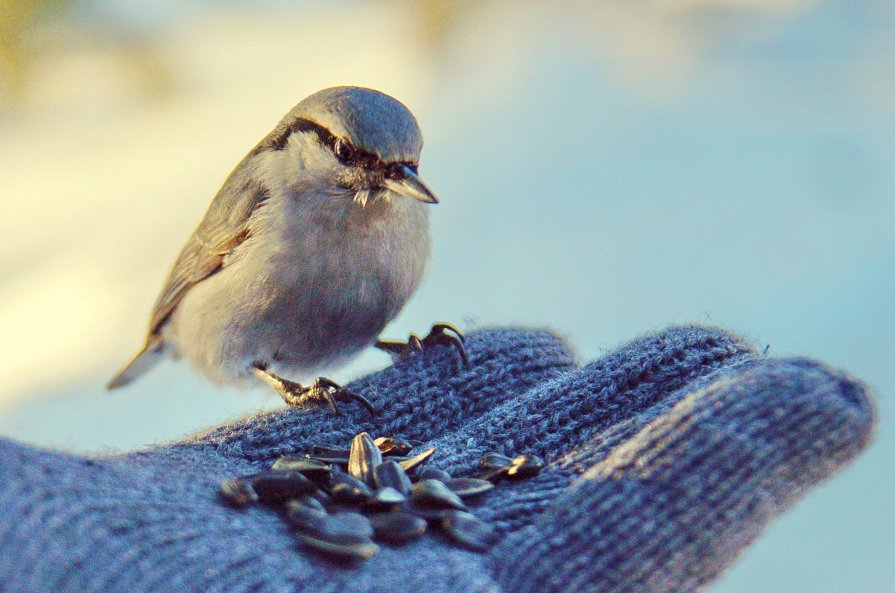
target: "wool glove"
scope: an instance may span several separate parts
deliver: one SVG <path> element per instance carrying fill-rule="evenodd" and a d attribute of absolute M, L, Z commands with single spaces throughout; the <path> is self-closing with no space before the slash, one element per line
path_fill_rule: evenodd
<path fill-rule="evenodd" d="M 685 592 L 702 590 L 718 576 L 775 516 L 855 457 L 867 445 L 874 417 L 863 385 L 810 359 L 768 359 L 739 338 L 713 328 L 678 327 L 640 338 L 579 369 L 562 341 L 546 331 L 492 330 L 468 335 L 469 365 L 461 366 L 450 348 L 432 347 L 347 386 L 372 401 L 379 413 L 373 418 L 358 406 L 343 403 L 340 417 L 324 407 L 280 409 L 236 421 L 182 441 L 130 454 L 102 457 L 77 457 L 0 440 L 0 590 L 20 592 L 426 592 Z M 465 549 L 432 532 L 403 545 L 384 545 L 372 559 L 343 565 L 299 547 L 293 529 L 275 511 L 260 505 L 236 510 L 221 503 L 217 490 L 221 480 L 266 469 L 280 455 L 299 452 L 314 443 L 346 443 L 359 432 L 406 439 L 438 450 L 429 463 L 454 475 L 472 474 L 483 452 L 536 453 L 547 463 L 535 478 L 505 482 L 470 503 L 470 511 L 495 527 L 500 537 L 486 553 Z"/>

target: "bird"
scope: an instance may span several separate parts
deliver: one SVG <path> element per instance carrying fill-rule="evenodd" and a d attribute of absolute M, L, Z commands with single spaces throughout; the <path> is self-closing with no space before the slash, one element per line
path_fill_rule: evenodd
<path fill-rule="evenodd" d="M 152 309 L 146 340 L 141 350 L 108 383 L 109 390 L 126 386 L 166 357 L 181 358 L 214 383 L 243 387 L 263 383 L 275 389 L 287 404 L 302 405 L 312 401 L 326 401 L 338 415 L 337 401 L 356 401 L 375 414 L 370 401 L 321 376 L 303 385 L 314 374 L 338 368 L 371 344 L 397 358 L 435 344 L 452 344 L 467 362 L 461 332 L 449 323 L 436 323 L 424 339 L 412 334 L 406 342 L 378 339 L 385 326 L 394 319 L 420 285 L 431 251 L 429 208 L 439 201 L 417 173 L 423 142 L 417 119 L 403 103 L 377 90 L 353 86 L 326 88 L 302 100 L 244 157 L 226 179 L 199 224 L 182 248 Z"/>

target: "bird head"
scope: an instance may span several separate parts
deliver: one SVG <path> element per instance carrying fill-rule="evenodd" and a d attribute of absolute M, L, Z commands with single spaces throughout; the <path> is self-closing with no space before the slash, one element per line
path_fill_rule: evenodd
<path fill-rule="evenodd" d="M 418 167 L 423 138 L 415 118 L 406 106 L 388 95 L 371 89 L 356 87 L 333 87 L 314 93 L 294 107 L 279 124 L 257 147 L 256 151 L 271 150 L 286 151 L 288 159 L 305 174 L 295 178 L 313 178 L 315 190 L 327 186 L 332 194 L 347 195 L 362 206 L 381 198 L 403 197 L 434 204 L 439 201 L 418 176 Z"/>

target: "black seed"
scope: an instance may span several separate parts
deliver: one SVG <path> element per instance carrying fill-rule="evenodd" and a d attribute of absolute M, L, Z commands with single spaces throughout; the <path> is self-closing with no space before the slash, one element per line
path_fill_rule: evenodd
<path fill-rule="evenodd" d="M 365 432 L 361 432 L 353 439 L 350 450 L 348 466 L 348 470 L 350 474 L 370 486 L 374 485 L 374 481 L 373 472 L 375 467 L 382 463 L 382 455 L 379 449 L 374 443 L 369 434 Z"/>
<path fill-rule="evenodd" d="M 225 480 L 221 482 L 219 490 L 221 495 L 231 506 L 242 507 L 259 500 L 258 495 L 252 487 L 249 481 L 251 476 L 244 478 L 240 477 Z"/>
<path fill-rule="evenodd" d="M 530 477 L 538 474 L 544 465 L 543 459 L 533 454 L 525 454 L 517 457 L 511 460 L 511 464 L 507 471 L 507 476 L 516 479 Z"/>
<path fill-rule="evenodd" d="M 437 480 L 427 479 L 413 484 L 411 491 L 412 500 L 419 505 L 441 508 L 452 508 L 462 510 L 467 510 L 461 499 L 454 493 L 443 483 Z"/>
<path fill-rule="evenodd" d="M 348 464 L 349 458 L 347 454 L 343 457 L 337 456 L 327 456 L 305 455 L 306 459 L 323 464 L 328 464 L 345 467 Z"/>
<path fill-rule="evenodd" d="M 376 491 L 372 498 L 371 498 L 364 503 L 364 506 L 371 509 L 381 509 L 397 505 L 405 502 L 408 498 L 395 489 L 390 487 L 386 487 Z"/>
<path fill-rule="evenodd" d="M 373 528 L 369 520 L 362 514 L 350 511 L 345 511 L 326 515 L 315 530 L 316 535 L 328 541 L 341 541 L 373 537 Z"/>
<path fill-rule="evenodd" d="M 444 482 L 451 479 L 451 475 L 445 471 L 437 468 L 427 467 L 423 467 L 417 472 L 419 479 L 435 479 Z"/>
<path fill-rule="evenodd" d="M 410 473 L 415 468 L 427 460 L 436 450 L 435 448 L 431 448 L 415 456 L 399 462 L 400 466 L 407 472 Z"/>
<path fill-rule="evenodd" d="M 480 460 L 480 466 L 484 468 L 493 469 L 500 469 L 509 467 L 512 463 L 512 459 L 499 453 L 489 452 L 484 454 Z"/>
<path fill-rule="evenodd" d="M 461 498 L 467 498 L 479 495 L 494 488 L 493 483 L 482 479 L 470 478 L 452 478 L 443 482 L 454 493 Z"/>
<path fill-rule="evenodd" d="M 403 510 L 422 518 L 429 522 L 430 524 L 439 525 L 449 517 L 449 513 L 456 511 L 454 509 L 444 508 L 439 508 L 429 507 L 411 502 L 401 507 Z"/>
<path fill-rule="evenodd" d="M 305 493 L 311 492 L 317 488 L 316 484 L 298 472 L 262 472 L 251 477 L 251 484 L 261 502 L 279 502 L 289 498 L 293 498 Z"/>
<path fill-rule="evenodd" d="M 336 502 L 355 503 L 360 503 L 365 501 L 373 496 L 373 492 L 365 483 L 351 475 L 338 470 L 334 470 L 330 481 L 327 487 L 330 495 Z"/>
<path fill-rule="evenodd" d="M 374 513 L 367 516 L 374 528 L 374 539 L 395 543 L 400 543 L 416 539 L 426 531 L 427 521 L 408 512 L 397 511 L 397 512 Z"/>
<path fill-rule="evenodd" d="M 379 488 L 393 488 L 405 496 L 409 494 L 411 486 L 411 480 L 400 464 L 392 460 L 387 460 L 374 468 L 374 477 L 375 485 Z"/>
<path fill-rule="evenodd" d="M 331 457 L 348 459 L 349 453 L 349 449 L 329 444 L 320 444 L 311 446 L 308 453 L 308 456 L 313 457 Z"/>
<path fill-rule="evenodd" d="M 471 477 L 478 479 L 486 480 L 495 483 L 504 478 L 507 475 L 508 467 L 502 468 L 479 468 L 479 470 L 473 473 Z"/>
<path fill-rule="evenodd" d="M 377 545 L 368 538 L 355 541 L 341 542 L 333 542 L 310 535 L 306 534 L 299 534 L 298 538 L 301 543 L 309 549 L 328 556 L 334 559 L 345 560 L 363 560 L 368 559 L 375 555 L 379 549 Z"/>
<path fill-rule="evenodd" d="M 324 508 L 327 508 L 334 504 L 332 497 L 324 491 L 319 489 L 306 494 L 306 496 L 311 497 L 318 501 Z"/>
<path fill-rule="evenodd" d="M 488 549 L 495 543 L 497 535 L 493 528 L 470 513 L 459 511 L 450 511 L 440 525 L 443 531 L 454 541 L 468 548 L 479 551 L 484 551 Z"/>
<path fill-rule="evenodd" d="M 374 442 L 384 456 L 407 455 L 412 449 L 412 445 L 408 442 L 402 439 L 387 437 L 380 437 L 374 440 Z"/>
<path fill-rule="evenodd" d="M 318 506 L 309 505 L 303 500 L 291 500 L 286 503 L 287 517 L 292 524 L 303 529 L 308 530 L 315 531 L 320 528 L 320 524 L 327 513 L 320 503 L 310 497 L 309 500 L 314 501 Z"/>
<path fill-rule="evenodd" d="M 314 492 L 301 495 L 295 499 L 288 500 L 286 505 L 293 504 L 300 504 L 315 510 L 326 512 L 326 508 L 320 500 L 314 496 L 315 494 L 321 492 L 318 490 Z"/>
<path fill-rule="evenodd" d="M 324 481 L 329 478 L 331 471 L 331 467 L 328 463 L 323 463 L 306 458 L 296 458 L 284 456 L 276 460 L 270 469 L 273 471 L 296 471 L 313 480 L 318 481 Z"/>

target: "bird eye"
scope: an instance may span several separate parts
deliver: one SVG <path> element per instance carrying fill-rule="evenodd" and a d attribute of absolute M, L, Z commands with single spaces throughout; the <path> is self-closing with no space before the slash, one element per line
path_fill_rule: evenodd
<path fill-rule="evenodd" d="M 354 154 L 354 150 L 349 142 L 339 137 L 335 142 L 333 146 L 333 152 L 341 161 L 346 163 L 351 160 Z"/>

